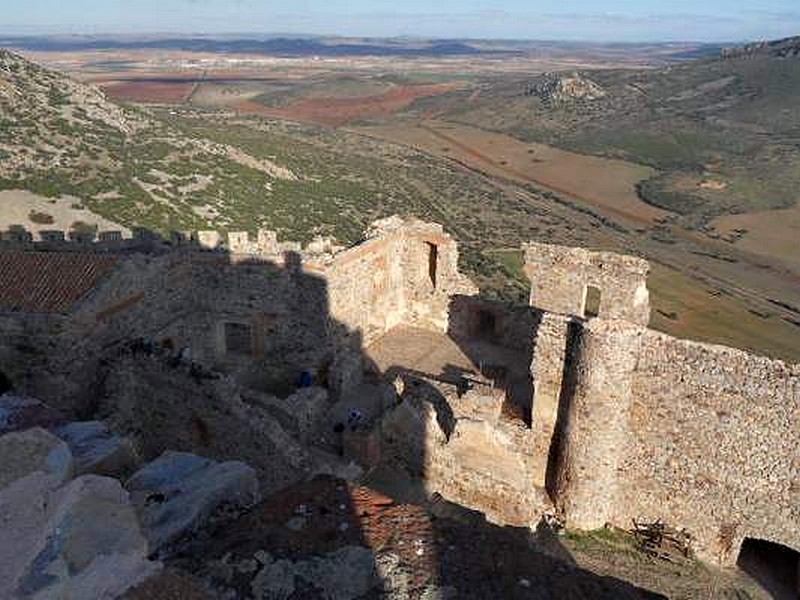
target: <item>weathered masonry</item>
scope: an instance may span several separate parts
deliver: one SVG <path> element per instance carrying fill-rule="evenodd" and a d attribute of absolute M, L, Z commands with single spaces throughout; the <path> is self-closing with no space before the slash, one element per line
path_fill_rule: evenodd
<path fill-rule="evenodd" d="M 789 365 L 730 348 L 681 340 L 647 329 L 646 262 L 634 258 L 530 243 L 525 249 L 526 271 L 532 279 L 532 302 L 549 310 L 539 331 L 533 366 L 535 383 L 534 422 L 541 432 L 555 431 L 556 463 L 549 474 L 552 498 L 572 526 L 589 530 L 610 523 L 626 526 L 634 519 L 661 519 L 687 529 L 695 538 L 699 555 L 724 564 L 734 563 L 745 540 L 761 540 L 800 550 L 800 365 Z M 586 315 L 586 292 L 594 286 L 602 297 L 594 315 Z"/>
<path fill-rule="evenodd" d="M 458 245 L 439 225 L 394 217 L 372 224 L 361 244 L 346 249 L 320 238 L 305 246 L 278 240 L 274 232 L 177 235 L 167 243 L 142 235 L 130 241 L 106 234 L 100 242 L 64 241 L 62 235 L 0 243 L 0 369 L 19 389 L 64 406 L 90 396 L 97 366 L 131 342 L 169 347 L 203 367 L 233 377 L 240 385 L 269 394 L 294 387 L 303 375 L 329 390 L 331 401 L 360 402 L 369 418 L 364 430 L 343 439 L 344 451 L 369 466 L 393 463 L 424 479 L 427 489 L 486 513 L 493 521 L 532 526 L 546 510 L 560 513 L 570 527 L 590 529 L 612 523 L 626 528 L 632 519 L 661 519 L 691 532 L 700 557 L 728 565 L 755 551 L 797 573 L 800 547 L 800 368 L 728 348 L 676 339 L 648 329 L 647 262 L 638 258 L 532 243 L 524 247 L 526 271 L 531 280 L 531 305 L 511 308 L 480 299 L 476 287 L 458 271 Z"/>

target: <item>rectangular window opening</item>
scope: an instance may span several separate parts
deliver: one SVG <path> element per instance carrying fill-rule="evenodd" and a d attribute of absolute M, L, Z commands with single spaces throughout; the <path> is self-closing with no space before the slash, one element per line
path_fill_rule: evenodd
<path fill-rule="evenodd" d="M 224 323 L 225 345 L 226 354 L 245 355 L 250 355 L 252 352 L 252 338 L 251 327 L 245 323 Z"/>
<path fill-rule="evenodd" d="M 584 318 L 593 318 L 599 316 L 602 296 L 601 290 L 597 287 L 588 285 L 585 291 L 584 307 L 583 314 Z"/>
<path fill-rule="evenodd" d="M 428 272 L 431 283 L 435 289 L 437 286 L 438 255 L 438 246 L 432 243 L 426 242 L 428 249 Z"/>

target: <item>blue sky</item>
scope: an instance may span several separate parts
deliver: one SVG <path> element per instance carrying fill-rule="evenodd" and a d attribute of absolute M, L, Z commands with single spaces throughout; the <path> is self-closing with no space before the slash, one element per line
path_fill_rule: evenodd
<path fill-rule="evenodd" d="M 0 0 L 0 33 L 194 33 L 275 32 L 381 36 L 461 37 L 609 41 L 667 41 L 671 40 L 732 41 L 767 39 L 800 34 L 800 0 L 494 0 L 392 0 L 130 0 Z"/>

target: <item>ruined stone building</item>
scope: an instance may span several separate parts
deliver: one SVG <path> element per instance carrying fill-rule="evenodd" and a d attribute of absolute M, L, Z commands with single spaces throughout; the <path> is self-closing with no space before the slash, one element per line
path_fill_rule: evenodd
<path fill-rule="evenodd" d="M 534 525 L 544 513 L 558 514 L 572 528 L 593 529 L 609 523 L 628 528 L 632 519 L 662 520 L 691 533 L 698 556 L 727 566 L 753 547 L 797 574 L 800 563 L 800 367 L 725 347 L 682 340 L 648 329 L 647 262 L 637 258 L 533 243 L 524 246 L 526 271 L 531 281 L 530 306 L 508 307 L 482 300 L 475 286 L 458 271 L 457 243 L 438 225 L 394 217 L 375 223 L 359 245 L 346 249 L 321 239 L 302 248 L 261 230 L 254 241 L 245 233 L 205 232 L 167 242 L 149 239 L 72 243 L 55 238 L 4 242 L 0 251 L 0 369 L 14 387 L 66 409 L 90 410 L 98 375 L 116 351 L 133 343 L 159 346 L 208 371 L 225 374 L 242 387 L 284 399 L 296 389 L 299 378 L 329 392 L 325 405 L 311 407 L 304 443 L 314 445 L 338 418 L 325 412 L 359 406 L 360 423 L 328 443 L 368 469 L 397 465 L 446 498 L 480 511 L 499 524 Z"/>

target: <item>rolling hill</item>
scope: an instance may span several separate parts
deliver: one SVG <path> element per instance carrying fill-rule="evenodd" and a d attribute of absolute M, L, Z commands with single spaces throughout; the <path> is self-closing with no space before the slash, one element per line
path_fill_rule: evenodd
<path fill-rule="evenodd" d="M 656 168 L 659 172 L 641 186 L 640 195 L 650 204 L 682 215 L 684 224 L 697 228 L 705 226 L 718 216 L 764 210 L 792 208 L 800 199 L 800 72 L 800 61 L 792 57 L 799 38 L 726 52 L 726 58 L 703 59 L 657 69 L 595 71 L 560 77 L 556 84 L 548 74 L 537 79 L 492 81 L 480 84 L 478 97 L 465 93 L 435 100 L 449 107 L 444 118 L 510 134 L 522 140 L 541 142 L 579 152 L 629 160 Z M 553 103 L 551 96 L 530 92 L 555 86 L 579 76 L 596 91 L 592 94 L 574 95 Z"/>

